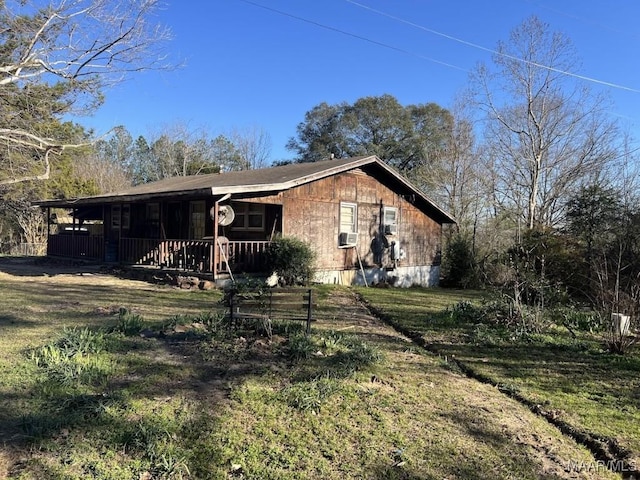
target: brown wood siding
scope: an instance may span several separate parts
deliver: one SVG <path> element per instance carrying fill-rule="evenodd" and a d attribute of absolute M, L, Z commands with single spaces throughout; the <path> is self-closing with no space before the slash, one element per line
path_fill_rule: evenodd
<path fill-rule="evenodd" d="M 441 225 L 377 180 L 361 171 L 340 174 L 297 187 L 283 193 L 282 197 L 284 222 L 283 235 L 299 237 L 315 246 L 318 257 L 318 268 L 323 269 L 347 269 L 359 267 L 355 248 L 338 248 L 339 222 L 339 202 L 357 203 L 358 213 L 358 249 L 364 266 L 392 266 L 388 248 L 383 250 L 381 254 L 376 254 L 376 242 L 382 242 L 381 223 L 382 206 L 389 206 L 398 208 L 398 235 L 385 237 L 387 241 L 398 241 L 406 256 L 399 264 L 403 266 L 431 265 L 439 263 Z"/>

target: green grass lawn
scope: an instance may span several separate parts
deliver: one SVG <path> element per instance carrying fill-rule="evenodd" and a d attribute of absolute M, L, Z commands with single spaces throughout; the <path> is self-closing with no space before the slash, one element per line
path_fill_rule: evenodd
<path fill-rule="evenodd" d="M 480 302 L 481 293 L 433 289 L 417 289 L 408 291 L 362 289 L 358 291 L 372 307 L 381 312 L 393 323 L 404 329 L 418 333 L 431 349 L 444 357 L 454 358 L 474 373 L 515 394 L 581 431 L 588 433 L 595 438 L 612 439 L 626 452 L 632 465 L 640 466 L 640 353 L 637 349 L 624 356 L 607 353 L 600 336 L 579 331 L 576 339 L 564 328 L 553 328 L 543 334 L 512 341 L 481 325 L 457 321 L 447 310 L 447 305 L 452 305 L 460 300 Z"/>
<path fill-rule="evenodd" d="M 20 275 L 4 270 L 0 262 L 0 368 L 0 478 L 31 479 L 340 479 L 347 478 L 390 479 L 617 478 L 597 465 L 590 453 L 515 401 L 491 387 L 452 370 L 450 364 L 420 348 L 371 316 L 359 305 L 350 289 L 323 287 L 318 289 L 319 308 L 311 336 L 302 335 L 302 324 L 275 323 L 272 340 L 250 328 L 229 329 L 218 314 L 219 292 L 188 291 L 99 275 Z M 467 295 L 457 292 L 371 290 L 371 298 L 395 304 L 399 316 L 416 325 Z M 580 472 L 571 471 L 571 465 L 586 465 Z"/>

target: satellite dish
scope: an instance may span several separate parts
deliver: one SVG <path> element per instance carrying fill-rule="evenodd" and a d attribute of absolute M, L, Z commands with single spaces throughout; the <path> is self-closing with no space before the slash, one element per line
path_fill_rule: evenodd
<path fill-rule="evenodd" d="M 235 214 L 234 211 L 230 205 L 221 205 L 218 209 L 218 224 L 221 226 L 227 226 L 232 224 L 235 218 Z M 213 207 L 210 212 L 211 218 L 214 219 L 215 212 Z"/>

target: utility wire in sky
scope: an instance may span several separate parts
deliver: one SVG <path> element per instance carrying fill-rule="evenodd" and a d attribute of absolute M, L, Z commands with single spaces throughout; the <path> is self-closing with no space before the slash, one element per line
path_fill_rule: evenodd
<path fill-rule="evenodd" d="M 629 87 L 566 71 L 535 62 L 530 61 L 491 49 L 459 38 L 434 30 L 404 19 L 373 8 L 353 0 L 343 0 L 346 2 L 358 7 L 424 31 L 471 47 L 510 59 L 575 78 L 609 87 L 632 92 L 640 93 L 639 89 Z"/>
<path fill-rule="evenodd" d="M 379 46 L 405 54 L 442 65 L 451 68 L 467 72 L 464 68 L 429 57 L 381 42 L 359 35 L 352 33 L 292 14 L 270 7 L 248 0 L 239 0 L 245 3 L 257 7 L 288 17 L 311 24 L 318 27 L 332 31 L 354 38 Z"/>

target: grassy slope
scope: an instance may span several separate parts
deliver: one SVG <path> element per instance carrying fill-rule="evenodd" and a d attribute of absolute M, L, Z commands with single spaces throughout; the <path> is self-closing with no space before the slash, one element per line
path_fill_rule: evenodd
<path fill-rule="evenodd" d="M 615 439 L 622 447 L 630 452 L 630 459 L 638 468 L 640 464 L 640 405 L 637 398 L 640 393 L 640 351 L 624 356 L 608 354 L 603 350 L 598 338 L 586 335 L 574 340 L 566 330 L 558 330 L 551 335 L 541 336 L 534 342 L 507 342 L 490 338 L 490 332 L 479 335 L 475 325 L 455 323 L 445 310 L 460 299 L 477 302 L 480 297 L 472 292 L 441 290 L 412 290 L 408 293 L 391 290 L 376 291 L 363 289 L 359 292 L 375 307 L 404 328 L 420 333 L 431 348 L 445 356 L 454 356 L 474 371 L 542 406 L 573 426 L 596 435 Z"/>
<path fill-rule="evenodd" d="M 210 308 L 220 296 L 217 292 L 187 292 L 101 277 L 22 277 L 0 273 L 0 351 L 0 476 L 25 479 L 48 478 L 70 479 L 175 478 L 478 478 L 570 478 L 564 470 L 567 461 L 594 461 L 588 454 L 524 408 L 491 388 L 450 370 L 436 357 L 424 353 L 386 327 L 363 314 L 344 290 L 322 289 L 321 296 L 322 312 L 310 340 L 297 338 L 298 361 L 284 355 L 294 348 L 281 329 L 272 342 L 246 335 L 203 335 L 188 328 L 176 331 L 167 339 L 109 336 L 103 352 L 85 357 L 98 373 L 89 380 L 60 385 L 28 358 L 28 351 L 56 339 L 65 327 L 97 327 L 117 322 L 107 307 L 123 305 L 141 314 L 149 322 L 164 322 L 176 315 L 196 315 Z M 585 472 L 578 478 L 609 478 L 607 471 Z M 421 315 L 420 302 L 412 307 L 403 299 L 408 315 Z"/>

